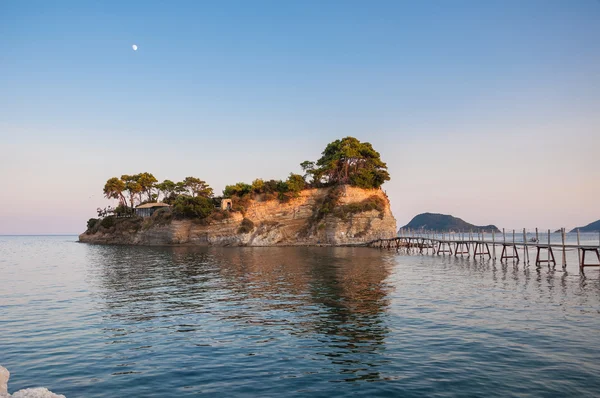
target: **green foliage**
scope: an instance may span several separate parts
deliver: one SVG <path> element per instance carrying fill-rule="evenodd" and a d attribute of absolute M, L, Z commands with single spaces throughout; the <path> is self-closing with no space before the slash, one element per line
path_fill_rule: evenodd
<path fill-rule="evenodd" d="M 170 208 L 162 208 L 155 211 L 150 218 L 152 223 L 155 224 L 162 225 L 170 223 L 173 218 L 173 213 Z"/>
<path fill-rule="evenodd" d="M 174 201 L 172 209 L 173 215 L 178 218 L 198 218 L 203 219 L 209 216 L 214 209 L 214 205 L 211 199 L 202 196 L 192 197 L 184 195 L 179 195 Z"/>
<path fill-rule="evenodd" d="M 250 184 L 239 182 L 233 185 L 227 185 L 223 191 L 224 197 L 233 198 L 233 210 L 245 213 L 251 198 L 262 201 L 277 198 L 282 202 L 298 196 L 301 191 L 309 187 L 317 187 L 341 184 L 349 184 L 366 189 L 377 188 L 390 179 L 386 164 L 381 161 L 379 153 L 367 142 L 363 143 L 352 137 L 346 137 L 328 144 L 317 162 L 305 161 L 300 164 L 304 175 L 291 173 L 285 181 L 256 179 Z M 114 211 L 118 217 L 132 212 L 136 204 L 160 200 L 173 206 L 173 216 L 180 217 L 205 218 L 212 213 L 215 205 L 206 200 L 193 200 L 199 198 L 210 199 L 213 195 L 213 189 L 204 181 L 196 177 L 187 177 L 181 182 L 165 180 L 159 184 L 151 173 L 145 172 L 137 174 L 110 178 L 106 183 L 103 191 L 106 198 L 119 200 L 119 205 Z M 319 219 L 332 211 L 337 203 L 335 198 L 327 198 L 318 208 L 316 214 Z M 313 179 L 307 184 L 308 177 Z"/>
<path fill-rule="evenodd" d="M 324 218 L 328 214 L 333 211 L 339 202 L 342 193 L 342 189 L 338 187 L 334 187 L 329 191 L 327 195 L 317 206 L 316 211 L 313 215 L 313 222 L 317 222 Z"/>
<path fill-rule="evenodd" d="M 373 149 L 372 145 L 368 142 L 362 143 L 354 137 L 346 137 L 341 140 L 337 140 L 329 144 L 322 153 L 322 157 L 316 162 L 317 169 L 307 161 L 301 164 L 304 170 L 309 172 L 313 177 L 313 181 L 317 184 L 349 184 L 367 189 L 378 188 L 386 181 L 390 179 L 386 164 L 381 161 L 379 153 Z"/>
<path fill-rule="evenodd" d="M 198 178 L 194 177 L 186 177 L 184 180 L 182 185 L 186 188 L 190 195 L 194 197 L 198 197 L 198 196 L 207 198 L 212 197 L 213 193 L 213 189 L 209 187 L 209 185 L 204 181 Z"/>
<path fill-rule="evenodd" d="M 246 218 L 244 218 L 241 223 L 240 227 L 238 229 L 238 234 L 243 234 L 251 232 L 254 228 L 254 224 L 250 219 Z"/>
<path fill-rule="evenodd" d="M 108 216 L 110 217 L 105 217 L 105 218 L 101 220 L 100 225 L 103 227 L 108 229 L 114 226 L 115 224 L 115 217 L 113 216 Z"/>
<path fill-rule="evenodd" d="M 167 179 L 160 183 L 156 184 L 156 188 L 159 192 L 159 197 L 161 192 L 163 196 L 163 200 L 168 197 L 175 191 L 176 185 L 173 181 Z"/>
<path fill-rule="evenodd" d="M 253 192 L 257 194 L 264 193 L 265 186 L 265 182 L 261 179 L 255 179 L 252 183 L 251 187 L 252 191 Z"/>
<path fill-rule="evenodd" d="M 123 193 L 126 189 L 126 185 L 124 181 L 116 177 L 111 177 L 106 183 L 103 190 L 104 196 L 108 199 L 118 199 L 122 203 L 127 204 Z"/>
<path fill-rule="evenodd" d="M 314 174 L 315 170 L 315 162 L 311 161 L 305 161 L 300 164 L 300 165 L 305 174 L 304 175 L 305 179 Z"/>
<path fill-rule="evenodd" d="M 286 182 L 287 187 L 288 191 L 296 194 L 303 190 L 305 188 L 306 184 L 304 177 L 298 174 L 291 173 Z"/>
<path fill-rule="evenodd" d="M 152 191 L 154 188 L 154 184 L 157 183 L 157 180 L 151 173 L 143 172 L 132 177 L 136 180 L 140 187 L 142 192 L 146 193 L 148 201 L 152 201 L 152 195 L 153 197 Z"/>
<path fill-rule="evenodd" d="M 99 220 L 95 218 L 90 218 L 87 222 L 87 230 L 90 231 L 95 227 Z"/>
<path fill-rule="evenodd" d="M 207 219 L 208 224 L 209 223 L 213 222 L 217 222 L 230 218 L 232 216 L 230 211 L 221 209 L 214 209 L 213 211 Z"/>
<path fill-rule="evenodd" d="M 125 190 L 129 191 L 130 203 L 129 203 L 132 210 L 135 206 L 135 196 L 142 192 L 142 186 L 138 183 L 137 179 L 137 175 L 122 175 L 121 178 L 125 185 Z"/>
<path fill-rule="evenodd" d="M 349 203 L 345 205 L 337 207 L 333 213 L 337 217 L 345 219 L 350 215 L 369 211 L 376 210 L 380 212 L 380 216 L 382 216 L 386 206 L 386 203 L 384 199 L 376 195 L 373 195 L 360 202 Z"/>
<path fill-rule="evenodd" d="M 242 196 L 246 195 L 252 191 L 252 186 L 248 184 L 241 182 L 236 183 L 238 184 L 232 185 L 227 185 L 223 191 L 223 195 L 226 197 L 230 198 L 234 196 L 242 197 Z"/>
<path fill-rule="evenodd" d="M 130 214 L 132 214 L 132 210 L 124 204 L 120 204 L 122 205 L 117 206 L 113 211 L 116 216 L 121 217 L 119 216 L 124 216 Z"/>

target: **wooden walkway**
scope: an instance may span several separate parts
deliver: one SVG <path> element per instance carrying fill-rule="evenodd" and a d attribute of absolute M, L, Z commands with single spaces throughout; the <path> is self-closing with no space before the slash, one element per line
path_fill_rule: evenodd
<path fill-rule="evenodd" d="M 412 253 L 486 258 L 496 260 L 497 247 L 500 252 L 500 262 L 511 260 L 517 262 L 521 260 L 519 254 L 521 250 L 523 261 L 529 265 L 529 249 L 535 249 L 536 254 L 535 265 L 539 267 L 543 264 L 556 267 L 557 263 L 554 252 L 562 252 L 562 268 L 567 267 L 566 252 L 577 250 L 580 272 L 584 272 L 585 267 L 600 266 L 600 235 L 598 245 L 580 244 L 580 235 L 578 231 L 576 244 L 567 244 L 565 228 L 561 232 L 561 243 L 551 243 L 550 234 L 548 230 L 546 243 L 542 243 L 536 228 L 535 241 L 528 240 L 524 229 L 521 241 L 517 241 L 514 229 L 508 241 L 504 230 L 500 240 L 496 240 L 495 232 L 486 234 L 482 232 L 449 234 L 432 232 L 418 233 L 402 231 L 400 236 L 394 238 L 373 240 L 364 244 L 365 246 Z"/>

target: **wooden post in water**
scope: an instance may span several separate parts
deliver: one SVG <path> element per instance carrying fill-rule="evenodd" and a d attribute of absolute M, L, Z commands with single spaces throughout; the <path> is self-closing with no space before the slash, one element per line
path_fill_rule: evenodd
<path fill-rule="evenodd" d="M 562 266 L 564 270 L 566 267 L 566 256 L 565 237 L 565 228 L 561 228 L 562 249 Z"/>
<path fill-rule="evenodd" d="M 539 241 L 538 228 L 536 228 L 536 243 L 539 243 Z"/>
<path fill-rule="evenodd" d="M 524 264 L 528 264 L 528 250 L 526 234 L 526 230 L 527 229 L 523 228 L 523 240 L 524 244 L 523 253 Z"/>
<path fill-rule="evenodd" d="M 578 227 L 577 232 L 577 241 L 578 249 L 577 247 L 579 263 L 580 270 L 583 274 L 583 265 L 581 255 L 581 251 L 579 247 L 580 245 L 580 231 Z"/>
<path fill-rule="evenodd" d="M 496 258 L 495 241 L 495 231 L 493 228 L 492 232 L 492 236 L 493 252 L 493 259 L 495 262 Z"/>
<path fill-rule="evenodd" d="M 548 231 L 548 243 L 547 258 L 547 262 L 549 268 L 550 266 L 550 254 L 552 250 L 551 246 L 551 232 L 549 228 Z M 555 267 L 555 262 L 554 265 Z"/>

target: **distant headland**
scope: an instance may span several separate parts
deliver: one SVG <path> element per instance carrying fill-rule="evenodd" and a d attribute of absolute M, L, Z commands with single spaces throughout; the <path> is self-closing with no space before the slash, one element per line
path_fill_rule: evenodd
<path fill-rule="evenodd" d="M 577 227 L 571 230 L 570 232 L 578 232 L 576 231 L 583 232 L 600 232 L 600 219 L 596 221 L 591 223 L 585 226 L 581 227 Z"/>
<path fill-rule="evenodd" d="M 387 167 L 370 143 L 348 137 L 329 143 L 317 161 L 305 161 L 300 164 L 304 174 L 291 173 L 286 180 L 270 180 L 256 179 L 250 184 L 242 182 L 226 186 L 221 196 L 215 196 L 212 188 L 198 177 L 188 177 L 179 183 L 168 180 L 160 182 L 149 172 L 110 178 L 106 183 L 103 190 L 105 198 L 118 200 L 119 206 L 97 209 L 98 217 L 88 220 L 86 231 L 78 237 L 81 242 L 111 244 L 157 245 L 186 244 L 232 246 L 311 245 L 325 244 L 340 245 L 358 243 L 396 235 L 396 222 L 391 212 L 388 197 L 381 188 L 382 184 L 390 179 Z"/>
<path fill-rule="evenodd" d="M 482 231 L 492 232 L 490 231 L 500 232 L 498 228 L 494 225 L 478 226 L 467 222 L 459 218 L 449 215 L 433 213 L 423 213 L 414 217 L 408 224 L 400 229 L 423 230 L 427 230 L 439 232 Z"/>

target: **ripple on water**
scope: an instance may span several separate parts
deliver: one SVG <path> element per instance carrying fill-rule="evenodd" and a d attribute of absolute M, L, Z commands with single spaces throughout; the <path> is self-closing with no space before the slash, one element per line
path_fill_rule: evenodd
<path fill-rule="evenodd" d="M 75 237 L 0 237 L 0 312 L 0 363 L 12 371 L 11 390 L 41 385 L 70 397 L 226 395 L 270 395 L 447 396 L 567 395 L 595 396 L 600 389 L 600 282 L 594 269 L 585 279 L 569 268 L 566 272 L 450 257 L 408 256 L 373 249 L 331 248 L 155 248 L 82 245 L 74 243 Z"/>

